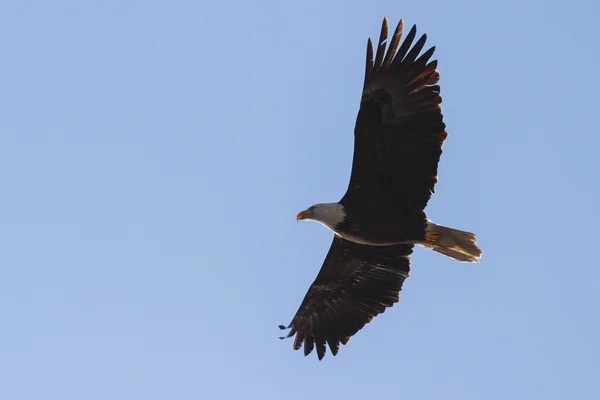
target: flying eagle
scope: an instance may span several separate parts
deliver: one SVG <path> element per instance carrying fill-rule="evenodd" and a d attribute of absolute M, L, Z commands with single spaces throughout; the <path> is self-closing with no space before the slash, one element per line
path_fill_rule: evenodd
<path fill-rule="evenodd" d="M 307 219 L 321 223 L 334 232 L 333 242 L 318 274 L 305 296 L 297 312 L 288 326 L 279 325 L 281 329 L 291 329 L 286 337 L 296 336 L 292 347 L 297 351 L 304 343 L 304 354 L 309 355 L 315 347 L 319 361 L 325 356 L 327 343 L 334 357 L 338 352 L 340 343 L 346 344 L 353 335 L 388 307 L 399 301 L 399 293 L 405 280 L 409 275 L 409 259 L 415 243 L 461 262 L 476 262 L 482 256 L 474 234 L 438 225 L 428 220 L 424 211 L 436 185 L 438 164 L 447 135 L 440 106 L 441 101 L 437 60 L 429 61 L 435 51 L 434 46 L 418 56 L 427 41 L 424 33 L 411 48 L 416 35 L 416 24 L 401 43 L 403 20 L 399 22 L 386 50 L 388 23 L 384 17 L 375 58 L 370 37 L 367 45 L 366 68 L 361 101 L 354 132 L 354 155 L 348 190 L 339 202 L 314 205 L 298 214 L 297 220 Z"/>

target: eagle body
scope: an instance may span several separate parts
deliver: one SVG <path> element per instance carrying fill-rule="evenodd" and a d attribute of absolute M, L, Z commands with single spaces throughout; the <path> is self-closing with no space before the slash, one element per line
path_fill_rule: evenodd
<path fill-rule="evenodd" d="M 293 347 L 296 351 L 303 347 L 306 356 L 316 349 L 319 360 L 323 358 L 328 346 L 333 356 L 338 353 L 340 343 L 344 344 L 376 316 L 399 301 L 399 294 L 410 270 L 410 259 L 415 243 L 461 262 L 476 262 L 482 257 L 474 234 L 436 224 L 427 218 L 425 209 L 437 182 L 438 165 L 447 135 L 442 113 L 437 60 L 431 60 L 435 47 L 423 51 L 426 34 L 416 40 L 416 26 L 412 27 L 402 42 L 404 23 L 400 20 L 392 36 L 388 41 L 388 20 L 384 18 L 378 44 L 374 54 L 372 42 L 368 40 L 365 74 L 361 100 L 354 131 L 354 154 L 349 185 L 339 202 L 316 204 L 299 213 L 297 219 L 315 220 L 333 231 L 333 241 L 321 268 L 290 324 L 279 328 L 290 329 L 286 337 L 295 337 Z"/>
<path fill-rule="evenodd" d="M 427 221 L 423 213 L 416 213 L 412 215 L 405 213 L 397 213 L 393 208 L 391 213 L 386 213 L 384 209 L 376 207 L 365 210 L 357 209 L 357 213 L 352 213 L 353 209 L 341 203 L 334 203 L 317 204 L 299 214 L 298 219 L 309 219 L 321 223 L 338 236 L 346 240 L 359 244 L 375 246 L 386 246 L 404 243 L 412 243 L 425 240 L 425 234 L 427 230 Z"/>

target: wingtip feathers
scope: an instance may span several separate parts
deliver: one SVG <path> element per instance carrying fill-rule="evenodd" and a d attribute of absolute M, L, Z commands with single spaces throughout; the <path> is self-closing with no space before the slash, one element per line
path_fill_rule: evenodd
<path fill-rule="evenodd" d="M 400 19 L 391 38 L 388 37 L 389 33 L 389 23 L 387 17 L 383 17 L 379 39 L 377 43 L 377 49 L 373 49 L 373 40 L 369 37 L 367 43 L 365 78 L 365 83 L 371 79 L 374 72 L 391 67 L 399 68 L 402 65 L 409 65 L 413 64 L 423 49 L 427 39 L 426 33 L 420 36 L 413 46 L 413 42 L 416 37 L 417 31 L 417 25 L 413 24 L 410 30 L 402 43 L 402 38 L 404 30 L 404 20 Z M 426 63 L 436 50 L 434 45 L 418 58 L 419 61 L 424 60 Z"/>

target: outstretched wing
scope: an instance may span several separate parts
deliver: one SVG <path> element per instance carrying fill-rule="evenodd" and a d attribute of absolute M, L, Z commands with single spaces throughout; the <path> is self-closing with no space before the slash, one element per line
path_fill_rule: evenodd
<path fill-rule="evenodd" d="M 349 187 L 341 203 L 352 203 L 352 210 L 372 206 L 401 208 L 409 212 L 423 210 L 431 197 L 437 180 L 437 170 L 443 143 L 447 136 L 440 105 L 441 101 L 437 60 L 429 61 L 436 47 L 431 48 L 418 57 L 425 44 L 426 35 L 421 36 L 411 48 L 416 35 L 416 25 L 412 28 L 400 46 L 404 22 L 400 21 L 386 48 L 388 33 L 388 21 L 384 18 L 377 51 L 374 59 L 371 40 L 368 40 L 365 79 L 361 103 L 355 127 L 354 157 Z"/>
<path fill-rule="evenodd" d="M 345 345 L 350 338 L 366 324 L 388 307 L 399 301 L 399 293 L 409 273 L 409 256 L 412 252 L 413 245 L 409 244 L 381 247 L 360 245 L 343 239 L 336 235 L 320 271 L 308 291 L 292 321 L 287 327 L 280 325 L 281 329 L 291 328 L 287 337 L 296 335 L 293 346 L 296 351 L 304 345 L 304 355 L 310 354 L 315 346 L 319 360 L 325 356 L 327 342 L 333 355 L 337 354 L 340 342 Z"/>

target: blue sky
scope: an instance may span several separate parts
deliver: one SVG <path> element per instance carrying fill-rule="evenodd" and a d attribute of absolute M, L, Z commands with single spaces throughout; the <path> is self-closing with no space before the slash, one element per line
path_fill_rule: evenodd
<path fill-rule="evenodd" d="M 0 110 L 0 244 L 0 399 L 271 399 L 340 398 L 461 399 L 597 399 L 600 351 L 598 233 L 598 102 L 600 58 L 600 3 L 592 1 L 416 2 L 404 4 L 395 1 L 211 2 L 175 1 L 86 2 L 5 2 L 0 9 Z M 332 235 L 319 224 L 295 222 L 297 212 L 317 202 L 337 201 L 346 190 L 352 156 L 352 133 L 360 96 L 367 36 L 377 37 L 384 14 L 393 26 L 401 16 L 437 47 L 445 120 L 449 134 L 441 161 L 437 191 L 426 212 L 436 222 L 477 233 L 485 257 L 479 265 L 464 265 L 418 247 L 399 303 L 359 332 L 335 358 L 328 356 L 321 362 L 292 350 L 292 340 L 280 341 L 277 324 L 288 324 L 320 267 Z"/>

